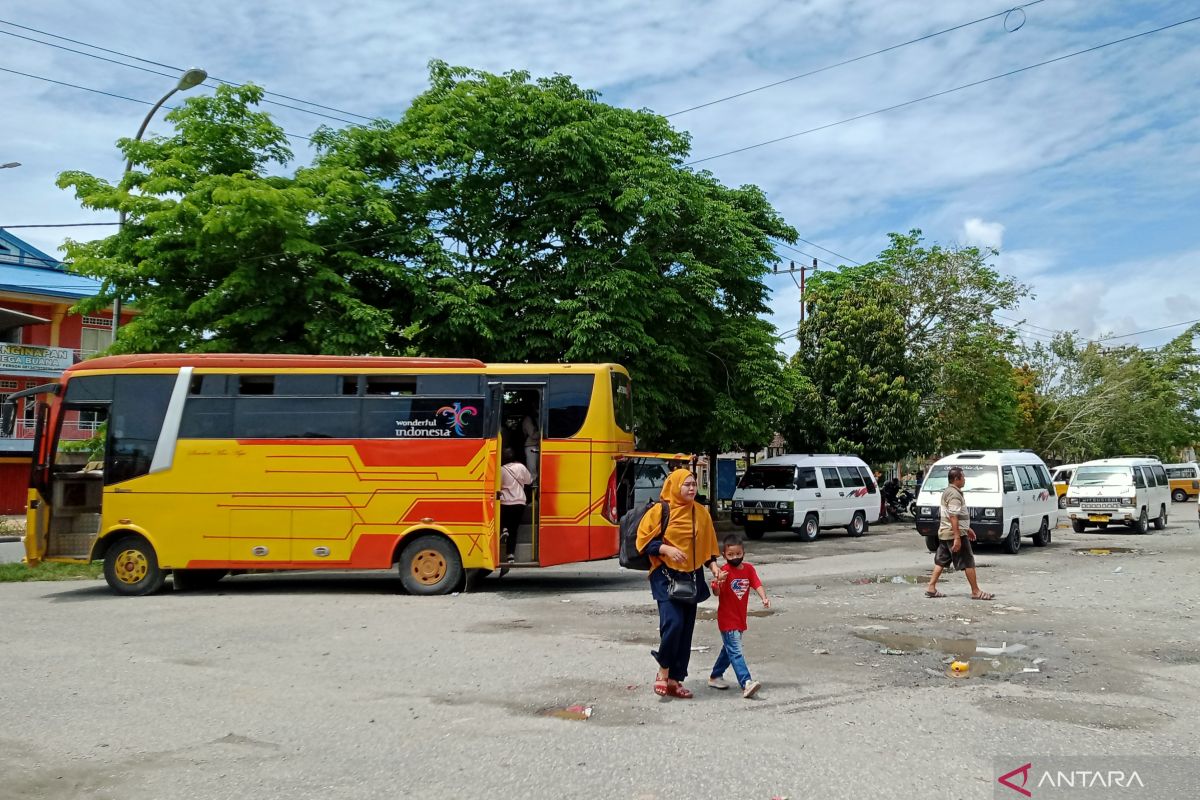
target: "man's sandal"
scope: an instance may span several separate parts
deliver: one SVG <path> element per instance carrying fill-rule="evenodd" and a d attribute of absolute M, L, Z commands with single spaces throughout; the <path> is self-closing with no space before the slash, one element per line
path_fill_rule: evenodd
<path fill-rule="evenodd" d="M 933 599 L 934 598 L 944 598 L 946 595 L 937 590 L 931 591 L 925 591 L 925 597 Z"/>
<path fill-rule="evenodd" d="M 979 595 L 972 595 L 970 599 L 977 600 L 986 601 L 990 601 L 995 599 L 995 595 L 991 593 L 981 591 Z"/>

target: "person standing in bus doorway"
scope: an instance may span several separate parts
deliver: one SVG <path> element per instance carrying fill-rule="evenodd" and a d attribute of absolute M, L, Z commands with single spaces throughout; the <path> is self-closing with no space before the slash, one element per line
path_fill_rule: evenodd
<path fill-rule="evenodd" d="M 524 437 L 524 447 L 526 467 L 535 481 L 539 472 L 540 442 L 540 433 L 535 419 L 537 414 L 536 409 L 524 416 L 521 426 Z"/>
<path fill-rule="evenodd" d="M 656 695 L 688 699 L 695 695 L 681 684 L 687 676 L 698 603 L 707 599 L 710 590 L 702 572 L 707 566 L 718 584 L 724 580 L 724 573 L 717 567 L 718 547 L 714 525 L 707 508 L 695 502 L 698 479 L 687 469 L 677 469 L 668 476 L 661 491 L 661 499 L 668 502 L 668 524 L 660 537 L 663 507 L 659 502 L 651 506 L 639 523 L 636 545 L 639 551 L 650 556 L 651 567 L 649 575 L 651 593 L 658 606 L 660 627 L 660 645 L 652 654 L 659 666 L 654 685 Z M 689 597 L 683 596 L 687 587 L 693 590 Z"/>
<path fill-rule="evenodd" d="M 527 502 L 525 488 L 532 483 L 533 479 L 528 469 L 518 460 L 511 448 L 504 448 L 502 452 L 501 483 L 500 501 L 501 505 L 500 521 L 502 532 L 502 539 L 505 543 L 505 560 L 510 563 L 515 561 L 515 553 L 519 532 L 526 509 Z"/>
<path fill-rule="evenodd" d="M 963 571 L 966 576 L 972 592 L 971 597 L 977 600 L 994 600 L 994 595 L 980 589 L 977 582 L 975 561 L 971 544 L 977 537 L 969 527 L 970 516 L 962 491 L 965 481 L 964 471 L 958 466 L 950 468 L 947 475 L 948 483 L 940 498 L 940 519 L 938 535 L 939 543 L 934 559 L 934 569 L 924 595 L 928 598 L 940 598 L 946 596 L 937 589 L 937 583 L 944 569 L 952 563 L 956 569 Z"/>

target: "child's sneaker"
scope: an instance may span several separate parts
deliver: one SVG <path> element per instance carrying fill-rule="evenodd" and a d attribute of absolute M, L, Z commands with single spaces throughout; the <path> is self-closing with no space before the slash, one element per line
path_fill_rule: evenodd
<path fill-rule="evenodd" d="M 729 684 L 724 680 L 719 678 L 709 677 L 707 683 L 710 688 L 720 690 L 726 690 L 729 688 Z"/>
<path fill-rule="evenodd" d="M 743 697 L 747 699 L 752 698 L 758 691 L 761 687 L 761 683 L 757 681 L 751 680 L 744 685 L 743 690 Z"/>

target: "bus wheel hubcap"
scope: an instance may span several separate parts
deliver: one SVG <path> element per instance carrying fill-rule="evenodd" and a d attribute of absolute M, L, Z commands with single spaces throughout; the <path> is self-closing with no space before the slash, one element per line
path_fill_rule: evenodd
<path fill-rule="evenodd" d="M 429 549 L 418 552 L 412 561 L 412 574 L 421 584 L 432 585 L 437 583 L 445 577 L 447 570 L 446 560 L 440 552 Z"/>
<path fill-rule="evenodd" d="M 126 550 L 119 554 L 116 560 L 116 577 L 122 582 L 128 584 L 136 584 L 145 578 L 148 572 L 148 562 L 144 554 L 137 550 Z"/>

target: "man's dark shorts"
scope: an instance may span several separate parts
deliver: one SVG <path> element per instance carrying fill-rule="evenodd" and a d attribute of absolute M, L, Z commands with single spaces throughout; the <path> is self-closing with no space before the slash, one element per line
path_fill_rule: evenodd
<path fill-rule="evenodd" d="M 970 540 L 964 535 L 960 540 L 961 546 L 957 554 L 951 551 L 952 540 L 939 540 L 939 545 L 934 558 L 934 563 L 944 568 L 952 564 L 957 571 L 976 567 Z"/>

